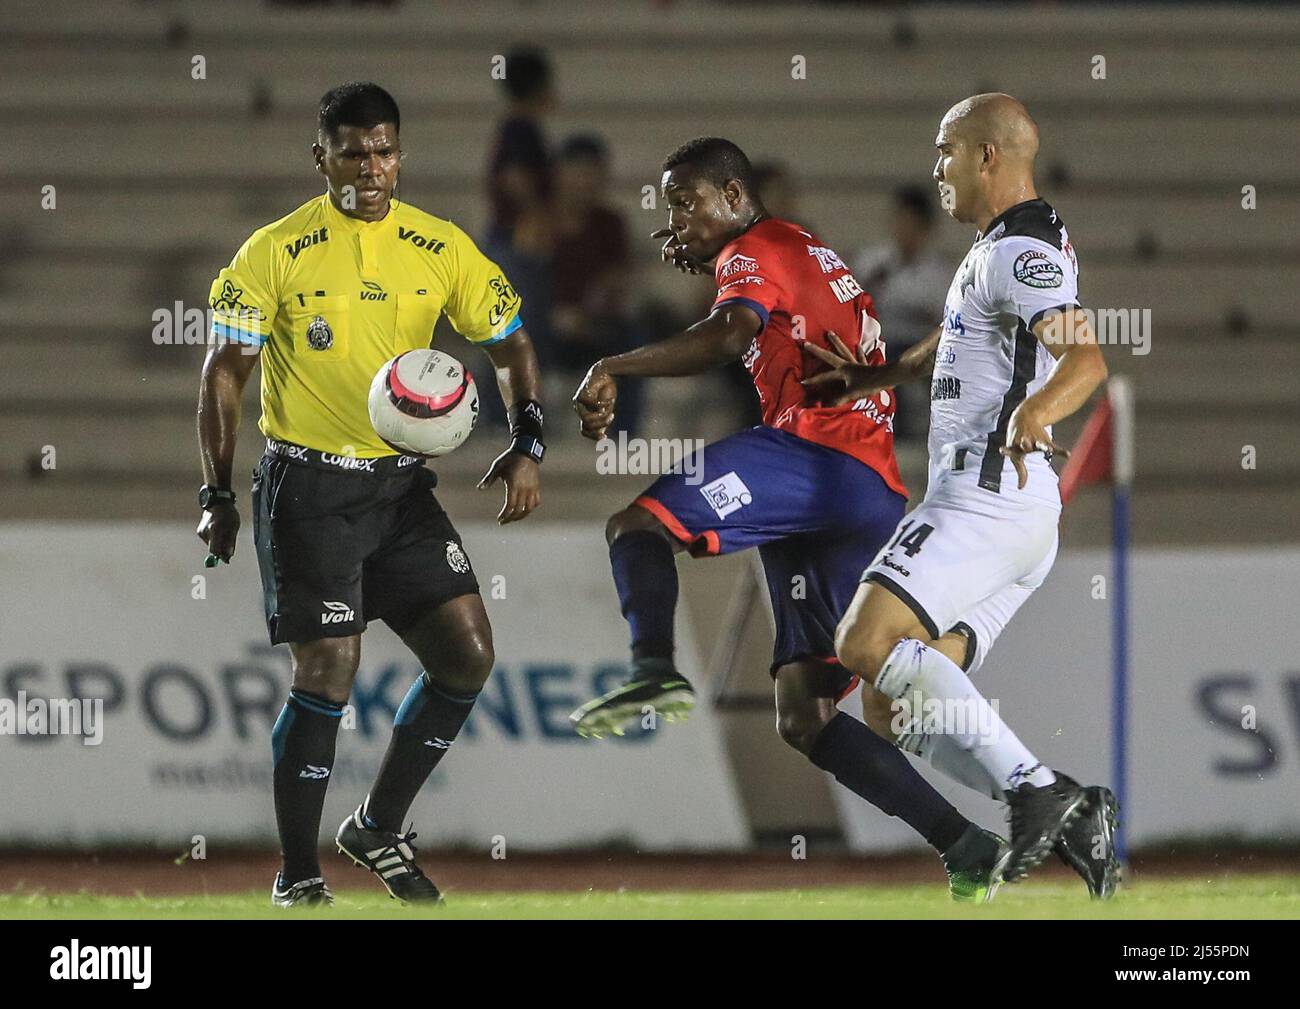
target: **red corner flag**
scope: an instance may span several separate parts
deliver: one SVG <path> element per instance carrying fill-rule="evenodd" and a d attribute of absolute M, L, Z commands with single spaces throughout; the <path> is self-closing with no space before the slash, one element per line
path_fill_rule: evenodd
<path fill-rule="evenodd" d="M 1060 477 L 1060 491 L 1062 503 L 1067 503 L 1079 487 L 1090 484 L 1109 481 L 1113 478 L 1114 414 L 1110 397 L 1105 396 L 1088 419 Z"/>

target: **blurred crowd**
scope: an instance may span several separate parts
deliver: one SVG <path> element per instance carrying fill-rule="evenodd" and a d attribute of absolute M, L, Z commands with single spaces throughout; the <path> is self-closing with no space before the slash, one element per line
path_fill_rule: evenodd
<path fill-rule="evenodd" d="M 545 122 L 558 103 L 553 68 L 542 50 L 521 47 L 508 53 L 502 85 L 505 110 L 496 127 L 485 175 L 488 221 L 482 247 L 510 276 L 526 306 L 525 319 L 546 375 L 570 390 L 595 360 L 677 332 L 707 314 L 715 291 L 710 277 L 700 278 L 691 298 L 681 308 L 635 298 L 634 265 L 626 221 L 609 202 L 610 156 L 605 141 L 595 132 L 577 132 L 554 143 Z M 931 242 L 937 212 L 932 188 L 906 185 L 895 192 L 888 222 L 882 222 L 881 240 L 845 256 L 862 286 L 875 300 L 889 354 L 896 357 L 938 325 L 953 266 Z M 817 230 L 799 211 L 797 182 L 785 164 L 759 158 L 753 166 L 759 197 L 772 215 Z M 738 362 L 723 371 L 723 387 L 737 426 L 760 422 L 756 395 L 746 370 Z M 922 387 L 902 391 L 895 423 L 899 440 L 924 440 L 928 424 L 928 396 Z M 635 434 L 642 419 L 645 391 L 642 381 L 622 381 L 616 428 Z M 487 419 L 504 423 L 498 404 Z"/>

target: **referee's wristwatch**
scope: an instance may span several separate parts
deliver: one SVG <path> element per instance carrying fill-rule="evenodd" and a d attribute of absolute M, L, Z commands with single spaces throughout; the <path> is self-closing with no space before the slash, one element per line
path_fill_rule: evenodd
<path fill-rule="evenodd" d="M 199 490 L 198 499 L 200 507 L 205 510 L 209 510 L 213 505 L 222 503 L 231 505 L 235 503 L 236 496 L 234 492 L 228 488 L 223 488 L 208 484 L 203 484 Z"/>

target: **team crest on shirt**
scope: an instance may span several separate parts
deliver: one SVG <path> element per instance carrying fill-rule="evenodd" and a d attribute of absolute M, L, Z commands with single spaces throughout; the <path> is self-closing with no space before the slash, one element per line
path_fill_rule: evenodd
<path fill-rule="evenodd" d="M 1016 280 L 1028 286 L 1041 289 L 1061 287 L 1063 280 L 1063 271 L 1043 252 L 1036 250 L 1029 250 L 1019 255 L 1015 261 L 1013 271 Z"/>
<path fill-rule="evenodd" d="M 461 546 L 454 541 L 447 541 L 446 548 L 446 562 L 453 572 L 460 574 L 467 574 L 470 569 L 469 561 Z"/>
<path fill-rule="evenodd" d="M 317 315 L 313 318 L 306 331 L 307 344 L 313 349 L 320 351 L 328 350 L 333 344 L 334 336 L 331 328 L 322 316 Z"/>

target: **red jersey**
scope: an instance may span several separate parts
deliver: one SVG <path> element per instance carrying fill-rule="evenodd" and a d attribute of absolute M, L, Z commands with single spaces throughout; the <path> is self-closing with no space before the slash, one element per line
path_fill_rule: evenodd
<path fill-rule="evenodd" d="M 752 377 L 760 399 L 764 424 L 850 455 L 876 471 L 892 489 L 906 496 L 893 447 L 894 394 L 888 391 L 838 407 L 820 406 L 803 388 L 800 380 L 827 368 L 799 346 L 805 340 L 830 350 L 825 334 L 831 330 L 854 353 L 863 337 L 865 318 L 875 318 L 874 304 L 836 253 L 798 225 L 782 220 L 767 218 L 724 247 L 716 259 L 715 277 L 719 290 L 713 307 L 728 303 L 744 304 L 758 314 L 764 325 L 742 359 Z M 870 364 L 885 364 L 883 339 L 874 338 L 867 359 Z"/>

